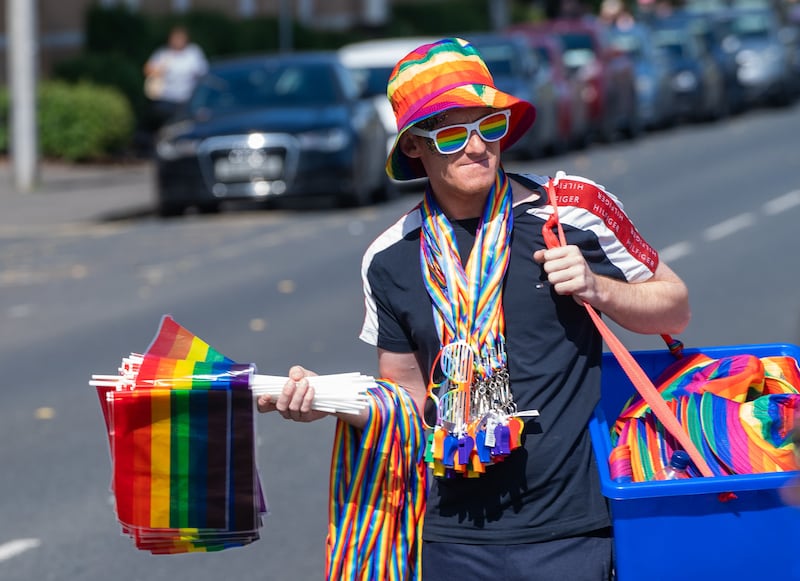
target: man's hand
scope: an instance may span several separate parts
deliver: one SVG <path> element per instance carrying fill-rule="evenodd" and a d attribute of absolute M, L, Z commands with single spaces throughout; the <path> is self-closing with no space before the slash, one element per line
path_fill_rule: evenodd
<path fill-rule="evenodd" d="M 300 366 L 293 366 L 289 371 L 289 377 L 281 393 L 274 402 L 270 395 L 263 395 L 259 397 L 257 402 L 258 410 L 263 413 L 276 411 L 286 419 L 301 422 L 312 422 L 331 414 L 317 410 L 311 408 L 314 397 L 314 389 L 310 386 L 307 378 L 318 375 Z"/>
<path fill-rule="evenodd" d="M 574 245 L 568 245 L 549 249 L 544 249 L 536 251 L 533 256 L 534 260 L 542 265 L 550 283 L 557 294 L 564 295 L 571 295 L 580 304 L 585 301 L 591 304 L 596 300 L 598 291 L 596 275 L 590 269 L 578 247 Z"/>

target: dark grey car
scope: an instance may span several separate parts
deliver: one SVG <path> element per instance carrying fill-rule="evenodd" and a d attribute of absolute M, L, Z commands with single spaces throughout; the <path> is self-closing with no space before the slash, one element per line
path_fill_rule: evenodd
<path fill-rule="evenodd" d="M 309 53 L 277 54 L 215 62 L 196 88 L 182 115 L 160 132 L 157 144 L 157 194 L 160 215 L 176 215 L 193 206 L 202 211 L 215 211 L 224 201 L 239 200 L 265 201 L 291 197 L 329 197 L 350 205 L 366 204 L 385 191 L 389 181 L 384 169 L 387 135 L 372 100 L 362 98 L 357 83 L 333 51 Z"/>

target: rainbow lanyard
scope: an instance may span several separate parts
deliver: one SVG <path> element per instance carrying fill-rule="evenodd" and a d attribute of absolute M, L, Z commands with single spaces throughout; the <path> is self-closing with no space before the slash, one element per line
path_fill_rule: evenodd
<path fill-rule="evenodd" d="M 505 173 L 500 169 L 490 192 L 467 263 L 466 269 L 462 266 L 452 226 L 435 200 L 429 185 L 420 208 L 422 216 L 421 263 L 425 285 L 433 301 L 438 333 L 442 346 L 454 341 L 466 341 L 476 348 L 480 355 L 499 358 L 503 340 L 504 322 L 502 307 L 502 285 L 510 255 L 510 239 L 513 223 L 511 208 L 511 188 Z"/>
<path fill-rule="evenodd" d="M 510 256 L 510 240 L 513 224 L 511 187 L 501 168 L 489 193 L 465 269 L 462 265 L 452 225 L 436 202 L 429 185 L 420 208 L 422 220 L 420 257 L 424 282 L 433 303 L 433 311 L 441 346 L 437 361 L 445 377 L 441 386 L 433 383 L 436 369 L 432 369 L 427 395 L 437 404 L 437 422 L 428 439 L 425 459 L 433 466 L 435 475 L 442 476 L 450 472 L 476 476 L 485 471 L 485 466 L 501 459 L 519 444 L 522 422 L 507 415 L 510 399 L 504 342 L 504 316 L 502 308 L 502 287 Z M 472 405 L 478 395 L 493 403 L 493 409 Z M 444 392 L 441 398 L 434 395 L 435 390 Z"/>
<path fill-rule="evenodd" d="M 341 420 L 337 420 L 330 474 L 329 517 L 326 560 L 326 581 L 418 581 L 421 577 L 421 548 L 427 489 L 425 465 L 422 461 L 424 427 L 414 402 L 403 388 L 386 380 L 376 380 L 376 388 L 370 388 L 369 418 L 361 431 Z"/>

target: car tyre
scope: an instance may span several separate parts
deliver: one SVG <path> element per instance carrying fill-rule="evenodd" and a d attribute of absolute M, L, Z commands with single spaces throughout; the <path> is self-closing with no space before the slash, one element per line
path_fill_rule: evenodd
<path fill-rule="evenodd" d="M 197 209 L 199 213 L 204 214 L 216 214 L 220 212 L 220 202 L 216 201 L 206 202 L 197 205 Z"/>
<path fill-rule="evenodd" d="M 170 202 L 160 201 L 156 209 L 157 215 L 161 218 L 174 218 L 183 215 L 186 209 L 185 205 Z"/>

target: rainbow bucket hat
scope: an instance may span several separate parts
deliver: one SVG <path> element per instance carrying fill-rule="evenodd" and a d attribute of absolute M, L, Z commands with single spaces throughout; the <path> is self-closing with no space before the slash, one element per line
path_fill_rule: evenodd
<path fill-rule="evenodd" d="M 401 151 L 398 144 L 404 133 L 412 126 L 419 122 L 449 109 L 471 107 L 487 107 L 511 110 L 508 133 L 500 142 L 501 150 L 505 150 L 519 139 L 532 125 L 536 116 L 535 107 L 530 103 L 498 90 L 495 86 L 492 76 L 479 53 L 468 41 L 458 38 L 447 38 L 433 43 L 425 44 L 415 49 L 398 62 L 391 73 L 387 88 L 387 94 L 396 118 L 398 133 L 386 163 L 386 171 L 391 178 L 402 181 L 425 177 L 424 169 L 419 160 L 410 158 Z"/>

